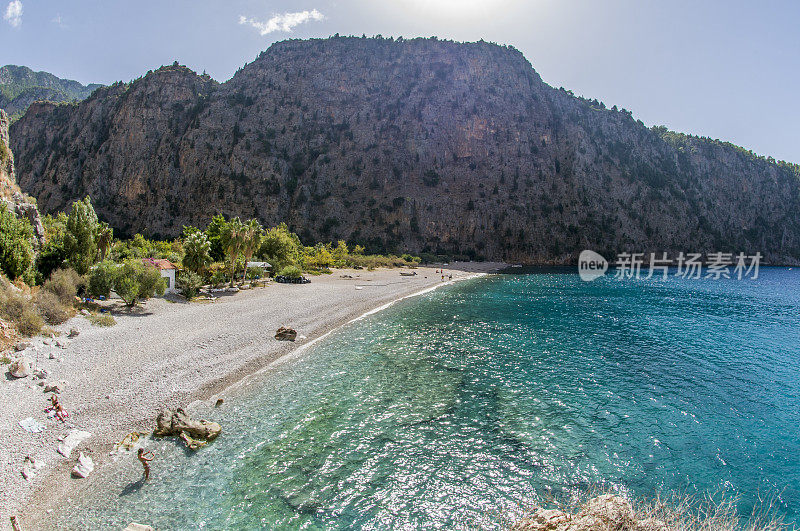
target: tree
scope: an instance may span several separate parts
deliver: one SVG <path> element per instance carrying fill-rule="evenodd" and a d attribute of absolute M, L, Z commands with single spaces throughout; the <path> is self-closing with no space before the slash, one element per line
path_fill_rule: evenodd
<path fill-rule="evenodd" d="M 226 252 L 223 240 L 223 237 L 227 229 L 227 222 L 224 216 L 220 214 L 213 217 L 211 221 L 207 227 L 205 232 L 211 244 L 210 252 L 211 256 L 214 261 L 221 261 L 225 259 Z"/>
<path fill-rule="evenodd" d="M 97 251 L 96 239 L 99 222 L 88 195 L 83 201 L 74 201 L 67 221 L 65 240 L 65 249 L 67 260 L 79 274 L 86 274 L 95 262 Z"/>
<path fill-rule="evenodd" d="M 43 278 L 48 278 L 52 272 L 62 267 L 67 257 L 65 249 L 65 241 L 67 220 L 67 216 L 63 211 L 54 216 L 48 215 L 44 216 L 42 220 L 45 231 L 45 241 L 40 250 L 36 259 L 36 268 Z"/>
<path fill-rule="evenodd" d="M 99 260 L 101 261 L 105 260 L 113 242 L 113 230 L 106 222 L 100 222 L 97 227 L 96 234 L 96 241 L 99 254 Z"/>
<path fill-rule="evenodd" d="M 117 267 L 114 276 L 114 290 L 129 308 L 140 302 L 148 299 L 156 294 L 163 295 L 165 288 L 164 281 L 157 268 L 145 264 L 137 260 L 131 260 Z"/>
<path fill-rule="evenodd" d="M 211 244 L 205 233 L 197 231 L 187 235 L 184 241 L 184 256 L 182 262 L 183 266 L 190 271 L 198 274 L 202 274 L 206 267 L 213 261 L 210 252 Z"/>
<path fill-rule="evenodd" d="M 118 266 L 110 260 L 105 260 L 93 267 L 88 276 L 88 291 L 91 296 L 96 297 L 103 297 L 108 298 L 113 287 Z"/>
<path fill-rule="evenodd" d="M 284 222 L 279 225 L 268 229 L 262 239 L 262 242 L 258 254 L 262 258 L 271 262 L 274 271 L 278 271 L 287 266 L 295 264 L 299 261 L 299 257 L 301 245 L 300 241 L 297 235 L 290 231 Z"/>
<path fill-rule="evenodd" d="M 0 269 L 12 280 L 21 277 L 27 282 L 32 283 L 33 277 L 32 265 L 34 260 L 33 239 L 33 231 L 27 220 L 16 217 L 14 213 L 0 204 Z"/>
<path fill-rule="evenodd" d="M 247 263 L 249 262 L 256 250 L 260 248 L 261 243 L 263 236 L 263 229 L 259 222 L 255 219 L 252 219 L 243 225 L 242 246 L 242 252 L 244 256 L 244 272 L 247 273 Z"/>
<path fill-rule="evenodd" d="M 230 285 L 233 286 L 237 261 L 243 247 L 245 234 L 245 226 L 237 216 L 226 224 L 222 237 L 223 248 L 225 249 L 230 265 L 230 274 L 231 278 Z"/>

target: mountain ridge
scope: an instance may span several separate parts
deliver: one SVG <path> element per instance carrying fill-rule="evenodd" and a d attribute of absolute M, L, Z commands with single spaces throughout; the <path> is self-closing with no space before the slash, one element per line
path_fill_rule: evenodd
<path fill-rule="evenodd" d="M 141 231 L 163 236 L 177 236 L 183 224 L 204 224 L 215 212 L 258 218 L 267 224 L 285 220 L 306 239 L 345 239 L 385 250 L 404 249 L 528 263 L 572 263 L 583 248 L 613 252 L 763 252 L 772 263 L 796 263 L 800 257 L 800 224 L 793 213 L 798 205 L 799 166 L 757 156 L 731 144 L 644 126 L 627 113 L 546 85 L 520 51 L 484 42 L 462 43 L 432 39 L 393 40 L 335 37 L 277 42 L 223 84 L 176 64 L 160 69 L 130 83 L 103 87 L 82 103 L 58 106 L 39 102 L 12 126 L 12 145 L 18 158 L 18 182 L 47 212 L 63 209 L 72 199 L 91 194 L 100 215 L 123 234 Z"/>
<path fill-rule="evenodd" d="M 24 66 L 6 65 L 0 68 L 0 106 L 9 114 L 12 119 L 16 119 L 24 113 L 33 101 L 69 102 L 83 100 L 95 90 L 103 85 L 97 84 L 84 85 L 74 80 L 60 78 L 48 72 L 36 71 Z"/>

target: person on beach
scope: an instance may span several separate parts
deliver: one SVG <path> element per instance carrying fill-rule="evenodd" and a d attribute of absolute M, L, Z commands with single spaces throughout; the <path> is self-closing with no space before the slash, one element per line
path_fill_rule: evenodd
<path fill-rule="evenodd" d="M 51 397 L 51 404 L 52 404 L 51 408 L 55 413 L 55 417 L 64 423 L 69 415 L 60 403 L 56 395 L 54 393 Z"/>
<path fill-rule="evenodd" d="M 142 464 L 144 469 L 144 479 L 145 481 L 149 479 L 150 467 L 149 462 L 153 460 L 154 456 L 153 452 L 147 452 L 146 454 L 143 448 L 139 448 L 137 456 L 139 460 Z"/>

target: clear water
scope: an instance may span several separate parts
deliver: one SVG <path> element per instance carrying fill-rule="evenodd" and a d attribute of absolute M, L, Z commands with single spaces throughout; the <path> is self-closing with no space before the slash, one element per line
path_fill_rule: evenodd
<path fill-rule="evenodd" d="M 337 331 L 298 357 L 274 367 L 219 408 L 202 413 L 223 423 L 224 434 L 209 447 L 191 455 L 168 441 L 154 443 L 153 480 L 142 486 L 138 464 L 131 457 L 121 460 L 115 474 L 95 478 L 90 496 L 64 515 L 63 527 L 120 528 L 134 520 L 162 529 L 295 529 L 501 528 L 499 515 L 512 517 L 531 504 L 603 487 L 648 497 L 658 492 L 698 493 L 721 490 L 741 497 L 740 509 L 747 514 L 760 496 L 778 495 L 778 509 L 789 522 L 797 522 L 800 509 L 800 270 L 763 269 L 757 281 L 615 281 L 608 278 L 585 284 L 572 274 L 501 275 L 465 282 L 405 301 Z"/>

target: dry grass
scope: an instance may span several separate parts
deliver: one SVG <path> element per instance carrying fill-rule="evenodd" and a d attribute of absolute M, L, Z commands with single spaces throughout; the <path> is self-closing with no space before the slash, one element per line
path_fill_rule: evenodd
<path fill-rule="evenodd" d="M 116 325 L 116 321 L 112 315 L 105 313 L 107 314 L 93 314 L 86 317 L 93 325 L 97 326 L 108 327 Z"/>
<path fill-rule="evenodd" d="M 777 514 L 775 498 L 763 501 L 746 520 L 737 510 L 738 499 L 718 493 L 713 493 L 700 498 L 688 495 L 667 497 L 657 497 L 652 501 L 640 500 L 632 503 L 638 520 L 651 519 L 662 521 L 671 529 L 699 531 L 774 531 L 790 529 Z"/>

